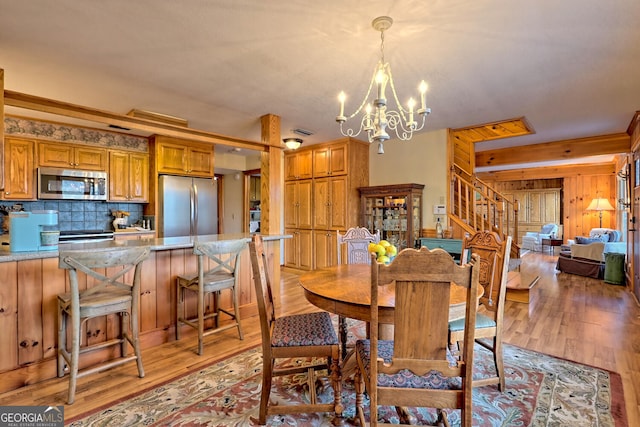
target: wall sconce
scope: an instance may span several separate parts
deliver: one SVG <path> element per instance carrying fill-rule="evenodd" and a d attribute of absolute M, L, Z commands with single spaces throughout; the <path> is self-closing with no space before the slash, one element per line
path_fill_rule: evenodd
<path fill-rule="evenodd" d="M 298 148 L 299 148 L 303 141 L 303 139 L 290 137 L 291 138 L 284 138 L 283 141 L 289 150 L 290 149 L 294 150 Z"/>

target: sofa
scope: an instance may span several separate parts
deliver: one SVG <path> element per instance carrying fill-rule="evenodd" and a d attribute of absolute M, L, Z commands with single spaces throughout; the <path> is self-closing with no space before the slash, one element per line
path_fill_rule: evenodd
<path fill-rule="evenodd" d="M 604 278 L 604 254 L 605 242 L 594 242 L 586 244 L 571 244 L 569 250 L 562 250 L 559 255 L 556 268 L 559 271 L 572 274 L 600 279 Z"/>
<path fill-rule="evenodd" d="M 590 231 L 589 237 L 578 237 L 568 240 L 568 250 L 562 250 L 559 256 L 556 269 L 562 272 L 600 279 L 604 278 L 606 282 L 620 284 L 624 279 L 624 258 L 626 254 L 626 242 L 621 241 L 621 233 L 617 230 L 606 228 L 595 228 Z"/>
<path fill-rule="evenodd" d="M 626 254 L 627 247 L 627 243 L 622 240 L 622 234 L 620 231 L 608 228 L 592 228 L 588 237 L 579 236 L 574 239 L 569 239 L 567 242 L 570 247 L 576 244 L 589 244 L 595 242 L 600 242 L 604 243 L 604 248 L 603 253 L 619 253 Z"/>
<path fill-rule="evenodd" d="M 544 225 L 539 232 L 526 232 L 522 238 L 522 242 L 521 249 L 527 249 L 533 251 L 542 252 L 542 239 L 549 239 L 553 237 L 560 236 L 558 232 L 559 228 L 557 224 L 550 223 Z"/>

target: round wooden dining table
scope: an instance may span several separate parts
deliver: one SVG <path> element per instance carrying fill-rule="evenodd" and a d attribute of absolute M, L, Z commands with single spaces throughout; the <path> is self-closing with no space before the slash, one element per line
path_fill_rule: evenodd
<path fill-rule="evenodd" d="M 305 296 L 310 303 L 324 310 L 344 317 L 370 322 L 371 280 L 371 266 L 366 264 L 342 264 L 336 266 L 320 269 L 306 273 L 300 276 L 299 283 L 304 290 Z M 395 302 L 394 295 L 394 284 L 380 287 L 378 295 L 379 322 L 385 324 L 393 324 Z M 464 318 L 466 307 L 466 289 L 460 286 L 451 286 L 449 321 Z M 478 299 L 482 296 L 484 288 L 478 284 Z"/>

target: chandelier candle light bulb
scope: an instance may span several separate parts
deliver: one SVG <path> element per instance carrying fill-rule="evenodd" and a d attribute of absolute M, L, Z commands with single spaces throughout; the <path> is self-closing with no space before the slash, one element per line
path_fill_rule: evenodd
<path fill-rule="evenodd" d="M 393 22 L 391 18 L 386 16 L 382 16 L 373 20 L 372 25 L 375 30 L 381 32 L 381 58 L 376 66 L 367 92 L 362 102 L 355 112 L 347 117 L 344 110 L 346 95 L 342 90 L 338 96 L 340 107 L 340 113 L 336 118 L 343 136 L 356 137 L 363 131 L 367 134 L 370 143 L 377 142 L 379 155 L 384 153 L 383 142 L 391 138 L 386 128 L 393 130 L 398 139 L 406 141 L 410 140 L 415 132 L 423 129 L 426 121 L 426 117 L 431 111 L 426 105 L 426 98 L 427 84 L 423 79 L 419 85 L 420 101 L 420 108 L 415 112 L 416 102 L 412 97 L 409 101 L 407 109 L 403 108 L 397 95 L 389 63 L 385 62 L 384 51 L 384 31 L 390 28 Z M 358 128 L 344 128 L 344 123 L 364 110 L 363 115 Z M 388 84 L 396 104 L 396 110 L 388 109 L 386 95 L 386 88 Z M 374 84 L 376 85 L 375 99 L 369 100 Z M 422 119 L 419 123 L 414 120 L 416 112 Z"/>

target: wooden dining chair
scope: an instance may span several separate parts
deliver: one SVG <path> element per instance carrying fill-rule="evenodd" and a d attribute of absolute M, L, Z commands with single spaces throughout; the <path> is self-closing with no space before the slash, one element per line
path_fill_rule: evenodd
<path fill-rule="evenodd" d="M 402 250 L 389 265 L 374 262 L 371 266 L 371 318 L 370 339 L 358 340 L 356 344 L 357 369 L 355 378 L 356 394 L 356 415 L 361 426 L 367 426 L 363 395 L 367 391 L 370 401 L 369 417 L 371 426 L 378 426 L 378 405 L 394 406 L 403 410 L 398 410 L 402 422 L 409 423 L 409 407 L 437 408 L 438 422 L 447 425 L 448 419 L 444 408 L 456 408 L 461 410 L 461 426 L 470 427 L 472 418 L 472 394 L 473 332 L 475 324 L 479 275 L 475 254 L 469 264 L 459 266 L 449 254 L 441 249 L 430 250 L 424 247 L 419 250 L 410 248 Z M 466 296 L 464 347 L 458 360 L 450 354 L 448 348 L 448 331 L 450 290 L 451 286 L 461 286 Z M 393 340 L 379 340 L 378 294 L 385 286 L 391 286 L 395 295 L 394 325 Z"/>
<path fill-rule="evenodd" d="M 241 327 L 238 294 L 239 288 L 238 284 L 241 253 L 248 245 L 245 239 L 235 239 L 222 241 L 200 242 L 196 241 L 192 252 L 197 256 L 198 264 L 198 271 L 194 274 L 177 276 L 176 321 L 176 339 L 179 340 L 181 336 L 181 324 L 185 324 L 197 330 L 198 334 L 198 356 L 203 354 L 204 338 L 209 335 L 233 328 L 237 328 L 240 340 L 243 340 L 243 332 Z M 190 291 L 197 294 L 197 317 L 187 317 L 185 307 L 185 291 Z M 223 290 L 230 290 L 233 312 L 227 310 L 220 306 L 220 295 Z M 213 294 L 213 308 L 205 307 L 205 298 L 206 294 Z M 226 314 L 233 322 L 220 325 L 221 314 Z M 205 329 L 205 321 L 209 319 L 215 319 L 212 328 Z"/>
<path fill-rule="evenodd" d="M 79 251 L 59 251 L 59 268 L 68 270 L 70 292 L 58 295 L 58 333 L 57 376 L 62 377 L 69 371 L 68 404 L 72 404 L 75 398 L 76 384 L 78 378 L 135 360 L 140 378 L 144 377 L 144 372 L 138 335 L 139 331 L 138 313 L 140 293 L 141 263 L 149 257 L 150 247 L 131 247 L 129 248 L 109 248 L 105 250 Z M 82 328 L 89 319 L 111 314 L 119 314 L 120 323 L 119 336 L 96 344 L 81 346 L 82 336 Z M 80 355 L 114 345 L 120 345 L 120 357 L 79 369 L 80 363 Z M 71 350 L 67 344 L 67 321 L 71 322 Z M 80 281 L 84 284 L 93 282 L 95 284 L 82 291 Z M 133 347 L 134 355 L 127 355 L 129 343 Z M 124 320 L 128 315 L 129 323 Z"/>
<path fill-rule="evenodd" d="M 276 317 L 272 291 L 267 268 L 267 258 L 264 252 L 262 238 L 256 234 L 249 245 L 253 276 L 256 292 L 262 337 L 263 365 L 259 420 L 259 425 L 265 425 L 267 416 L 274 414 L 307 413 L 314 412 L 334 412 L 337 421 L 342 417 L 341 388 L 341 379 L 339 363 L 339 343 L 329 313 L 325 312 L 317 312 Z M 286 405 L 282 402 L 270 403 L 272 379 L 279 376 L 300 374 L 306 372 L 309 395 L 309 402 L 296 405 Z M 318 402 L 315 389 L 316 371 L 327 369 L 334 392 L 333 401 L 329 403 Z M 278 367 L 277 360 L 287 358 L 317 358 L 322 360 L 315 364 L 306 364 L 289 367 Z"/>
<path fill-rule="evenodd" d="M 342 249 L 346 247 L 346 258 L 347 264 L 369 264 L 371 260 L 368 248 L 369 243 L 376 243 L 380 242 L 380 229 L 373 234 L 366 227 L 351 227 L 342 236 L 337 229 L 337 263 L 341 264 L 343 260 Z"/>
<path fill-rule="evenodd" d="M 336 231 L 337 235 L 337 263 L 341 265 L 344 257 L 347 264 L 371 264 L 371 259 L 368 247 L 370 243 L 376 243 L 380 242 L 380 229 L 373 234 L 365 227 L 352 227 L 347 230 L 344 235 L 341 235 L 339 230 Z M 338 321 L 339 334 L 341 346 L 341 356 L 343 360 L 347 357 L 347 346 L 348 326 L 345 316 L 339 316 Z M 346 250 L 346 257 L 342 255 L 342 250 L 343 246 Z"/>
<path fill-rule="evenodd" d="M 475 342 L 492 352 L 496 376 L 473 380 L 474 387 L 497 384 L 500 391 L 504 391 L 505 385 L 502 339 L 503 327 L 504 308 L 506 297 L 506 288 L 510 256 L 511 236 L 503 240 L 497 233 L 485 231 L 476 233 L 463 239 L 463 253 L 470 253 L 478 255 L 480 268 L 480 282 L 484 289 L 483 295 L 480 299 L 481 306 L 477 314 L 475 330 Z M 449 323 L 450 337 L 450 344 L 456 346 L 464 337 L 464 319 L 459 319 Z"/>

